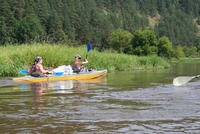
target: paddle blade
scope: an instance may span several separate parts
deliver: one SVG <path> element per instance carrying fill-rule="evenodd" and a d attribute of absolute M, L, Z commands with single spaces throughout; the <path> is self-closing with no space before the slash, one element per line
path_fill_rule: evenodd
<path fill-rule="evenodd" d="M 20 74 L 27 74 L 28 72 L 28 70 L 20 70 Z"/>
<path fill-rule="evenodd" d="M 196 77 L 194 76 L 195 77 L 183 76 L 182 77 L 178 77 L 174 79 L 173 80 L 173 85 L 176 86 L 181 86 L 185 84 L 194 78 Z"/>
<path fill-rule="evenodd" d="M 88 52 L 92 49 L 92 45 L 88 42 L 87 47 L 87 52 Z"/>

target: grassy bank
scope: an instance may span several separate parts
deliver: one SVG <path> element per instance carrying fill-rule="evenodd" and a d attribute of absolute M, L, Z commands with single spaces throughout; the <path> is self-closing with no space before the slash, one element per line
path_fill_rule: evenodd
<path fill-rule="evenodd" d="M 175 63 L 179 62 L 180 64 L 180 62 L 185 63 L 190 63 L 195 62 L 196 63 L 200 63 L 200 58 L 193 58 L 183 57 L 185 58 L 175 59 L 174 58 L 169 60 L 168 62 L 171 63 Z"/>
<path fill-rule="evenodd" d="M 86 45 L 77 48 L 59 45 L 37 44 L 28 45 L 24 44 L 26 45 L 12 45 L 4 47 L 0 47 L 1 52 L 0 57 L 0 76 L 17 76 L 20 70 L 23 69 L 28 69 L 33 62 L 36 56 L 38 56 L 38 55 L 43 57 L 43 63 L 44 67 L 50 69 L 55 68 L 61 65 L 70 65 L 73 63 L 74 57 L 76 54 L 80 54 L 83 58 L 86 56 L 87 50 Z M 99 69 L 108 69 L 109 71 L 120 70 L 146 69 L 156 69 L 167 68 L 171 66 L 162 58 L 156 56 L 142 57 L 120 54 L 108 52 L 99 52 L 93 49 L 89 52 L 88 57 L 89 63 L 87 66 L 88 68 L 93 67 Z"/>

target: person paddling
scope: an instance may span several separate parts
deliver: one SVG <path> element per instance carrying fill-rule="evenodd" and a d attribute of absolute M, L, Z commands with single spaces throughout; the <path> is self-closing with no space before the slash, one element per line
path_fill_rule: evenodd
<path fill-rule="evenodd" d="M 50 74 L 49 71 L 44 69 L 42 63 L 42 57 L 41 56 L 37 56 L 34 61 L 33 65 L 30 67 L 29 74 L 30 75 L 34 77 L 46 76 L 44 75 L 49 74 Z"/>
<path fill-rule="evenodd" d="M 75 54 L 75 59 L 73 64 L 72 67 L 73 72 L 79 73 L 84 67 L 83 65 L 88 64 L 88 60 L 86 59 L 85 58 L 83 62 L 81 62 L 81 57 L 78 53 L 76 56 Z"/>

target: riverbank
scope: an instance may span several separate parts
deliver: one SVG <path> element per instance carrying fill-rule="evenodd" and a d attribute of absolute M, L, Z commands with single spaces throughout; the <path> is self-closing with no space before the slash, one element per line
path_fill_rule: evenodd
<path fill-rule="evenodd" d="M 32 65 L 35 58 L 38 55 L 43 57 L 43 63 L 44 67 L 50 69 L 55 68 L 61 65 L 71 65 L 73 62 L 75 54 L 80 54 L 84 59 L 87 53 L 87 49 L 85 45 L 78 47 L 71 47 L 57 44 L 53 45 L 45 44 L 38 44 L 34 43 L 36 44 L 10 45 L 5 47 L 1 46 L 0 65 L 1 63 L 0 70 L 0 76 L 18 76 L 21 69 L 28 69 Z M 128 55 L 115 53 L 107 51 L 105 52 L 99 52 L 94 49 L 89 52 L 88 57 L 89 63 L 87 66 L 88 68 L 107 69 L 110 71 L 116 71 L 131 70 L 138 69 L 136 70 L 147 69 L 158 69 L 169 68 L 170 64 L 165 60 L 157 56 L 140 57 L 132 55 Z"/>

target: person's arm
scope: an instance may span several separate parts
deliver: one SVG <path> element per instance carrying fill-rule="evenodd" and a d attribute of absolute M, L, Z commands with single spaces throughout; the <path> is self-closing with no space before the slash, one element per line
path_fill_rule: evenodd
<path fill-rule="evenodd" d="M 82 61 L 81 64 L 81 65 L 88 64 L 88 60 L 86 58 L 83 63 Z"/>
<path fill-rule="evenodd" d="M 84 62 L 80 62 L 80 70 L 82 70 L 83 69 L 85 64 L 88 64 L 88 60 L 86 59 L 85 58 Z"/>
<path fill-rule="evenodd" d="M 40 64 L 39 68 L 42 73 L 45 74 L 49 73 L 49 71 L 48 70 L 44 70 L 43 66 L 41 65 Z"/>

